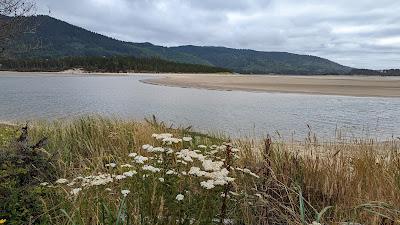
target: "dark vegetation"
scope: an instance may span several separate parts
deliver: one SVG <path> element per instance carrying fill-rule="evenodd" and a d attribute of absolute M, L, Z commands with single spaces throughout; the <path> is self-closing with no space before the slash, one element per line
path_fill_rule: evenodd
<path fill-rule="evenodd" d="M 25 72 L 38 72 L 42 71 L 53 72 L 78 68 L 88 72 L 155 72 L 188 73 L 207 73 L 230 72 L 229 70 L 205 65 L 172 62 L 157 58 L 138 58 L 127 56 L 121 56 L 99 57 L 94 56 L 90 57 L 69 57 L 45 59 L 41 58 L 5 60 L 0 60 L 0 70 L 7 70 Z"/>
<path fill-rule="evenodd" d="M 197 64 L 220 67 L 240 73 L 269 74 L 303 74 L 307 75 L 316 74 L 347 74 L 352 68 L 344 66 L 323 58 L 307 55 L 301 55 L 284 52 L 265 52 L 243 49 L 236 49 L 220 47 L 183 46 L 177 47 L 166 47 L 154 45 L 150 43 L 135 43 L 116 40 L 84 29 L 67 23 L 48 16 L 32 16 L 27 18 L 28 22 L 36 29 L 32 32 L 26 32 L 20 37 L 15 39 L 8 47 L 11 58 L 57 58 L 71 56 L 103 56 L 107 57 L 119 55 L 150 58 L 155 57 L 175 62 Z M 26 49 L 30 49 L 27 53 Z"/>
<path fill-rule="evenodd" d="M 52 155 L 42 148 L 47 144 L 47 138 L 43 138 L 34 144 L 29 142 L 28 127 L 24 126 L 21 130 L 17 139 L 7 143 L 2 139 L 7 135 L 15 134 L 15 127 L 10 126 L 0 125 L 1 132 L 0 141 L 0 175 L 0 219 L 7 219 L 7 224 L 49 224 L 48 217 L 42 215 L 48 210 L 44 201 L 49 201 L 50 205 L 57 202 L 56 194 L 41 186 L 40 183 L 47 181 L 53 181 L 59 175 L 55 165 L 56 154 Z"/>
<path fill-rule="evenodd" d="M 396 69 L 382 70 L 378 70 L 360 69 L 352 69 L 349 73 L 349 75 L 371 75 L 388 76 L 400 76 L 400 69 Z"/>

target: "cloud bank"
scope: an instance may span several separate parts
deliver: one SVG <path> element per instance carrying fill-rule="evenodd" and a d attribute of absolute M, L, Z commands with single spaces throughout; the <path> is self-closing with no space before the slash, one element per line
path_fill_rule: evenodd
<path fill-rule="evenodd" d="M 352 1 L 344 0 L 329 1 L 325 0 L 193 0 L 38 0 L 38 11 L 60 19 L 96 32 L 122 40 L 137 42 L 149 42 L 160 45 L 171 46 L 191 44 L 196 45 L 221 46 L 269 51 L 283 51 L 321 56 L 348 66 L 373 69 L 400 68 L 400 2 L 396 0 L 356 0 Z"/>

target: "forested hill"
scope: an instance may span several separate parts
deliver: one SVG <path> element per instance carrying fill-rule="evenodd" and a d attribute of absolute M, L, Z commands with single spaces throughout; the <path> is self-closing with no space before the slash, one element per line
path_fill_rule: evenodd
<path fill-rule="evenodd" d="M 114 56 L 119 55 L 141 57 L 158 57 L 162 59 L 183 63 L 199 64 L 226 68 L 233 71 L 241 73 L 265 73 L 288 74 L 341 74 L 348 73 L 352 68 L 344 66 L 320 57 L 305 55 L 301 55 L 283 52 L 264 52 L 251 50 L 216 47 L 183 46 L 177 47 L 166 47 L 158 46 L 148 43 L 133 43 L 116 40 L 78 27 L 48 16 L 35 16 L 28 18 L 30 24 L 34 25 L 35 29 L 31 32 L 26 32 L 22 38 L 15 40 L 9 48 L 9 57 L 25 58 L 27 57 L 38 58 L 57 58 L 69 56 Z"/>
<path fill-rule="evenodd" d="M 0 70 L 10 71 L 31 72 L 57 72 L 72 69 L 80 69 L 87 72 L 108 72 L 115 73 L 135 72 L 170 73 L 232 73 L 229 70 L 212 66 L 195 64 L 173 62 L 157 58 L 138 58 L 131 56 L 112 56 L 108 57 L 92 56 L 77 56 L 73 57 L 67 57 L 46 59 L 44 58 L 20 59 L 0 59 Z"/>

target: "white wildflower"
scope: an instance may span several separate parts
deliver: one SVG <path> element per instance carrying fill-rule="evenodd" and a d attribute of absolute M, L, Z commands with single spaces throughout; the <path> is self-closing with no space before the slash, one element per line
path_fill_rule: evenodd
<path fill-rule="evenodd" d="M 158 168 L 154 167 L 150 165 L 145 165 L 141 168 L 144 170 L 150 171 L 154 173 L 162 171 Z"/>
<path fill-rule="evenodd" d="M 199 184 L 204 188 L 207 189 L 211 189 L 215 187 L 214 182 L 213 180 L 208 180 L 207 181 L 203 181 Z"/>
<path fill-rule="evenodd" d="M 175 153 L 178 159 L 179 158 L 189 162 L 193 162 L 193 159 L 191 158 L 197 159 L 201 161 L 203 161 L 205 158 L 205 156 L 201 154 L 198 154 L 197 152 L 186 149 L 183 149 L 178 152 Z"/>
<path fill-rule="evenodd" d="M 149 148 L 153 146 L 150 146 L 152 145 L 146 144 L 142 146 L 142 149 L 145 150 L 149 149 Z"/>
<path fill-rule="evenodd" d="M 192 137 L 183 137 L 182 140 L 186 142 L 188 142 L 192 141 Z"/>
<path fill-rule="evenodd" d="M 129 168 L 134 167 L 132 165 L 128 164 L 124 164 L 120 166 L 123 168 Z"/>
<path fill-rule="evenodd" d="M 137 153 L 129 153 L 129 155 L 128 156 L 133 158 L 137 156 Z"/>
<path fill-rule="evenodd" d="M 314 221 L 310 224 L 308 225 L 322 225 L 322 224 L 315 221 Z"/>
<path fill-rule="evenodd" d="M 176 175 L 177 173 L 173 170 L 169 170 L 165 173 L 168 175 L 174 175 L 172 174 Z"/>
<path fill-rule="evenodd" d="M 184 199 L 184 195 L 180 194 L 179 193 L 176 197 L 177 202 L 178 201 L 182 201 Z"/>
<path fill-rule="evenodd" d="M 110 188 L 105 188 L 106 191 L 112 191 L 112 189 Z"/>
<path fill-rule="evenodd" d="M 234 152 L 239 152 L 239 149 L 235 148 L 232 148 L 231 151 Z"/>
<path fill-rule="evenodd" d="M 70 194 L 75 195 L 76 195 L 83 189 L 81 188 L 75 188 L 71 190 Z"/>
<path fill-rule="evenodd" d="M 68 182 L 68 180 L 63 178 L 61 178 L 57 180 L 56 183 L 59 184 L 63 184 Z"/>
<path fill-rule="evenodd" d="M 80 185 L 84 187 L 87 186 L 96 186 L 108 184 L 108 183 L 113 182 L 113 177 L 109 174 L 100 174 L 97 176 L 89 176 L 82 179 L 82 184 Z"/>
<path fill-rule="evenodd" d="M 223 165 L 223 162 L 221 161 L 217 161 L 213 162 L 212 160 L 204 160 L 202 163 L 203 168 L 207 171 L 216 171 L 220 170 Z"/>
<path fill-rule="evenodd" d="M 165 181 L 163 177 L 158 178 L 159 181 L 163 183 Z"/>
<path fill-rule="evenodd" d="M 262 195 L 258 193 L 257 193 L 253 195 L 255 195 L 255 196 L 261 199 L 263 199 Z"/>
<path fill-rule="evenodd" d="M 126 176 L 122 175 L 116 175 L 115 178 L 117 180 L 121 180 L 126 178 Z"/>
<path fill-rule="evenodd" d="M 188 173 L 191 175 L 194 175 L 199 177 L 204 176 L 208 173 L 204 171 L 200 171 L 202 170 L 198 167 L 191 167 Z"/>
<path fill-rule="evenodd" d="M 134 157 L 135 162 L 140 164 L 144 164 L 144 162 L 148 160 L 148 158 L 143 156 L 138 155 Z"/>
<path fill-rule="evenodd" d="M 150 150 L 147 151 L 150 152 L 157 152 L 155 153 L 159 152 L 161 153 L 166 151 L 165 150 L 165 149 L 161 147 L 155 147 Z"/>
<path fill-rule="evenodd" d="M 121 194 L 125 197 L 130 193 L 130 191 L 126 189 L 125 190 L 121 190 Z"/>
<path fill-rule="evenodd" d="M 123 175 L 127 177 L 132 177 L 134 175 L 138 173 L 134 170 L 130 170 L 132 171 L 124 172 Z"/>
<path fill-rule="evenodd" d="M 172 144 L 176 144 L 182 142 L 182 139 L 175 138 L 169 137 L 171 138 L 166 138 L 162 139 L 163 143 L 170 145 Z"/>
<path fill-rule="evenodd" d="M 164 133 L 160 134 L 152 134 L 152 137 L 158 140 L 162 140 L 168 138 L 172 138 L 173 136 L 172 134 L 168 133 Z"/>
<path fill-rule="evenodd" d="M 107 167 L 111 167 L 112 168 L 116 167 L 116 163 L 109 163 L 104 165 Z"/>

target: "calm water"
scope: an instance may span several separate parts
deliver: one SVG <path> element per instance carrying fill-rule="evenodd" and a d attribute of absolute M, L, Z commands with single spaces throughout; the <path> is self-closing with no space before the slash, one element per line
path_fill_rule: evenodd
<path fill-rule="evenodd" d="M 400 136 L 400 98 L 386 98 L 352 97 L 294 94 L 268 93 L 256 93 L 237 91 L 218 91 L 156 86 L 140 83 L 140 79 L 149 78 L 143 76 L 109 77 L 2 77 L 0 79 L 0 121 L 22 121 L 34 119 L 60 119 L 96 113 L 94 114 L 130 119 L 141 119 L 155 115 L 160 119 L 176 125 L 192 125 L 197 129 L 204 131 L 222 132 L 234 136 L 264 135 L 278 131 L 286 138 L 290 138 L 292 134 L 299 138 L 303 138 L 308 131 L 307 124 L 321 137 L 334 137 L 336 127 L 356 137 L 374 136 L 385 137 Z"/>

